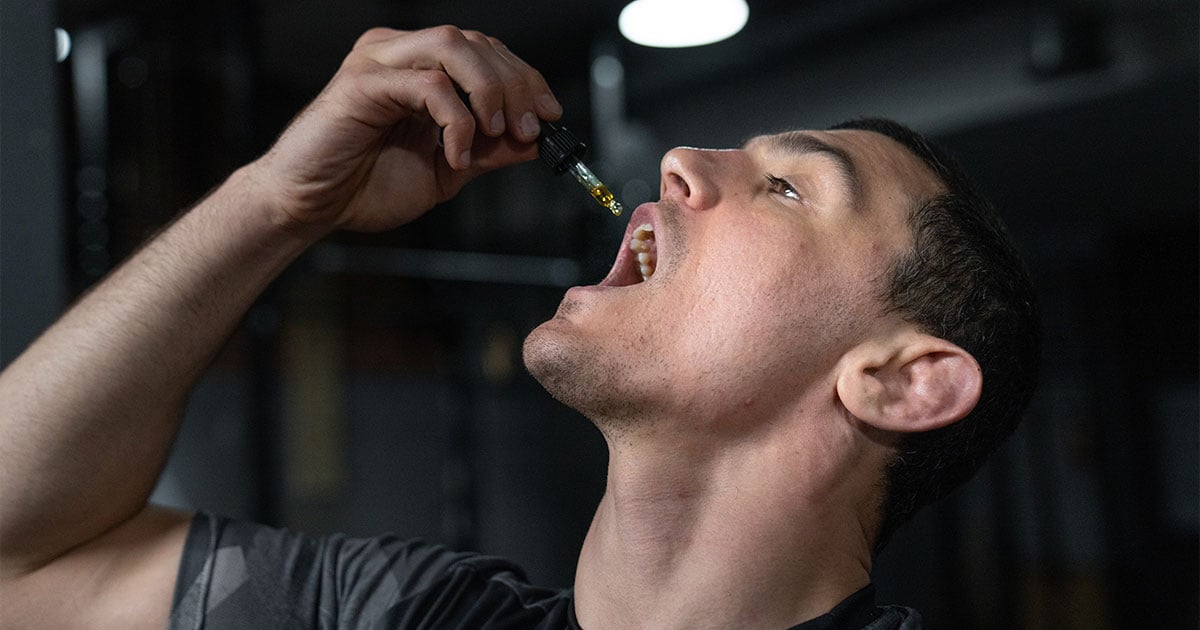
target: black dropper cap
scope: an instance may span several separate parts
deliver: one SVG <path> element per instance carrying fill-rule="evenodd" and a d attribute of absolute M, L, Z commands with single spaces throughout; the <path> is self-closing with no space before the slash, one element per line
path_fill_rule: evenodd
<path fill-rule="evenodd" d="M 566 171 L 574 161 L 582 161 L 587 151 L 587 146 L 570 132 L 566 127 L 549 122 L 541 121 L 541 133 L 539 137 L 539 156 L 553 171 L 556 175 L 560 175 Z"/>

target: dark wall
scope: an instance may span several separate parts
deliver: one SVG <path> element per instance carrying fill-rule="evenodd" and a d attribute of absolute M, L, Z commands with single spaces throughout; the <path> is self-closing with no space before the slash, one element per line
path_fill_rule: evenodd
<path fill-rule="evenodd" d="M 63 212 L 61 133 L 56 107 L 61 92 L 55 65 L 54 11 L 44 3 L 27 3 L 5 0 L 2 6 L 4 36 L 0 38 L 0 137 L 5 138 L 0 147 L 0 321 L 0 366 L 9 364 L 55 317 L 67 300 L 65 241 L 65 219 Z"/>

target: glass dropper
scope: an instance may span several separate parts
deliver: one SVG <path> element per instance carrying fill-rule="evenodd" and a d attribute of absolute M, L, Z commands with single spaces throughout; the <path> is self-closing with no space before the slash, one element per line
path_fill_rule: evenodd
<path fill-rule="evenodd" d="M 583 163 L 582 159 L 588 147 L 563 126 L 543 121 L 541 135 L 539 139 L 539 156 L 551 167 L 556 175 L 569 171 L 596 202 L 611 211 L 614 216 L 621 216 L 623 207 L 608 187 Z"/>

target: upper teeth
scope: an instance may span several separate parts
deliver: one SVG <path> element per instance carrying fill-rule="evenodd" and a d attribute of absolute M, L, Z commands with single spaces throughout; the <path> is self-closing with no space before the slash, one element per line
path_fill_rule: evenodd
<path fill-rule="evenodd" d="M 653 226 L 647 223 L 639 226 L 633 231 L 629 244 L 629 248 L 637 253 L 637 258 L 639 265 L 639 271 L 643 281 L 652 276 L 655 271 L 657 256 Z"/>

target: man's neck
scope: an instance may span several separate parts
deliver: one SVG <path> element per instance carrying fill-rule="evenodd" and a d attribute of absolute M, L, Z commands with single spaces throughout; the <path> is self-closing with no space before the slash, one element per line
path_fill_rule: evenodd
<path fill-rule="evenodd" d="M 683 627 L 787 627 L 820 615 L 869 582 L 870 566 L 869 541 L 863 527 L 864 509 L 860 502 L 863 466 L 850 449 L 845 456 L 832 456 L 819 462 L 799 461 L 798 453 L 822 452 L 796 446 L 794 440 L 816 437 L 770 436 L 708 452 L 682 440 L 661 435 L 651 440 L 610 440 L 610 461 L 606 491 L 585 540 L 576 573 L 575 591 L 577 616 L 586 628 Z"/>

